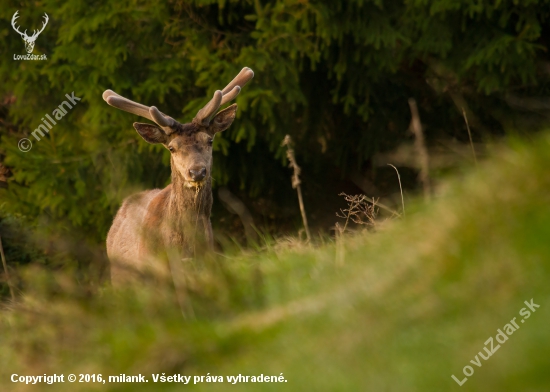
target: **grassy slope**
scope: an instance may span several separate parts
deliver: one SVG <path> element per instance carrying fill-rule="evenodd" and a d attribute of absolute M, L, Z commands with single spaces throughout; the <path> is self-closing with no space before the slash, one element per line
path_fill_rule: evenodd
<path fill-rule="evenodd" d="M 190 387 L 196 390 L 433 391 L 461 390 L 484 391 L 547 391 L 550 387 L 550 338 L 549 334 L 550 312 L 550 136 L 527 145 L 518 143 L 497 153 L 477 171 L 446 184 L 444 192 L 433 205 L 408 212 L 407 220 L 392 222 L 378 232 L 346 239 L 344 257 L 337 261 L 334 243 L 311 248 L 301 245 L 278 247 L 254 256 L 239 256 L 226 261 L 223 273 L 196 272 L 194 295 L 195 318 L 184 323 L 166 293 L 143 289 L 129 295 L 104 293 L 102 297 L 73 296 L 79 291 L 57 276 L 57 294 L 44 294 L 39 287 L 11 312 L 3 312 L 0 339 L 0 386 L 15 390 L 40 390 L 39 386 L 14 385 L 7 380 L 14 370 L 22 374 L 60 373 L 149 374 L 157 372 L 212 375 L 285 375 L 287 384 L 201 384 Z M 510 321 L 531 298 L 541 307 L 479 368 L 469 362 L 484 346 L 484 342 Z M 187 387 L 176 384 L 153 384 L 151 380 L 148 384 L 114 384 L 97 386 L 97 390 L 179 390 Z M 462 380 L 462 367 L 472 365 L 476 373 L 460 388 L 451 378 L 452 373 Z M 56 390 L 87 389 L 88 384 L 57 385 Z"/>

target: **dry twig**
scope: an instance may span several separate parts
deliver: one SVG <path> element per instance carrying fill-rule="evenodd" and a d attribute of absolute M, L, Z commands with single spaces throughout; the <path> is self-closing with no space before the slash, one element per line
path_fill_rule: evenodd
<path fill-rule="evenodd" d="M 297 191 L 302 218 L 307 239 L 308 243 L 311 239 L 311 237 L 308 225 L 307 218 L 303 201 L 301 189 L 300 184 L 301 182 L 299 177 L 301 170 L 297 163 L 295 158 L 294 151 L 291 146 L 292 141 L 290 136 L 286 135 L 283 141 L 282 146 L 287 146 L 287 157 L 289 161 L 289 167 L 293 168 L 292 187 L 297 190 Z"/>
<path fill-rule="evenodd" d="M 400 176 L 398 169 L 393 165 L 391 164 L 387 164 L 392 167 L 393 167 L 397 174 L 400 188 L 401 198 L 402 204 L 403 216 L 405 216 L 405 208 L 403 192 Z"/>
<path fill-rule="evenodd" d="M 373 200 L 373 202 L 369 203 L 370 200 L 364 195 L 349 195 L 345 193 L 340 193 L 339 196 L 343 196 L 348 204 L 348 208 L 340 209 L 339 214 L 337 211 L 336 216 L 346 220 L 343 228 L 336 222 L 336 228 L 340 234 L 344 233 L 350 221 L 350 220 L 359 225 L 365 225 L 374 226 L 377 213 L 377 206 L 376 204 L 377 200 Z"/>
<path fill-rule="evenodd" d="M 471 133 L 469 124 L 466 113 L 465 109 L 463 107 L 462 112 L 463 110 L 463 116 L 466 124 L 469 137 L 469 139 L 476 167 L 478 166 L 477 158 L 473 143 L 473 141 Z"/>
<path fill-rule="evenodd" d="M 431 199 L 431 187 L 429 175 L 429 157 L 425 143 L 422 127 L 416 102 L 412 97 L 409 102 L 412 117 L 411 124 L 411 129 L 415 137 L 415 146 L 420 162 L 420 180 L 423 186 L 425 200 L 428 201 Z"/>

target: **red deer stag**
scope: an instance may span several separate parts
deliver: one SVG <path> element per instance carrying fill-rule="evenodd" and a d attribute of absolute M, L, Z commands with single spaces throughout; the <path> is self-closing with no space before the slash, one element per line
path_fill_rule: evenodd
<path fill-rule="evenodd" d="M 211 182 L 212 152 L 213 139 L 217 133 L 226 130 L 232 123 L 236 115 L 237 105 L 233 104 L 217 113 L 220 106 L 234 99 L 245 84 L 253 78 L 254 74 L 250 68 L 245 67 L 223 90 L 217 90 L 210 101 L 201 109 L 190 123 L 182 124 L 162 113 L 154 106 L 148 107 L 125 98 L 108 89 L 103 94 L 103 99 L 111 106 L 151 120 L 157 124 L 134 123 L 133 126 L 147 143 L 162 143 L 171 153 L 171 169 L 172 183 L 165 188 L 146 191 L 131 196 L 125 199 L 115 218 L 107 236 L 107 252 L 111 265 L 111 280 L 114 286 L 133 279 L 133 272 L 144 273 L 149 270 L 167 271 L 163 256 L 177 255 L 184 258 L 192 257 L 197 250 L 197 246 L 211 250 L 213 243 L 213 237 L 210 219 L 212 200 Z"/>

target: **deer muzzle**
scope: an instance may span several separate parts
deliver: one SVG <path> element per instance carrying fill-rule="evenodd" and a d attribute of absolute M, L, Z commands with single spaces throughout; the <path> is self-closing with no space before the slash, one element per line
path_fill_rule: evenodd
<path fill-rule="evenodd" d="M 206 175 L 206 168 L 204 167 L 196 167 L 189 169 L 189 178 L 190 178 L 192 182 L 201 182 L 205 179 Z"/>

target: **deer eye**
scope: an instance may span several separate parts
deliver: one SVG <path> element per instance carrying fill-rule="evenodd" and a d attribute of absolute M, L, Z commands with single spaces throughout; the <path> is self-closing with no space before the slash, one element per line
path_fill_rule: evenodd
<path fill-rule="evenodd" d="M 175 152 L 174 151 L 174 148 L 171 146 L 168 147 L 168 148 L 171 153 Z"/>
<path fill-rule="evenodd" d="M 214 145 L 213 144 L 213 139 L 208 139 L 207 141 L 207 145 L 210 146 Z"/>

